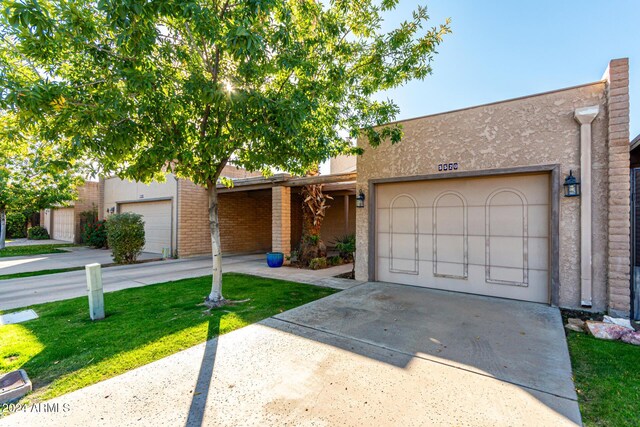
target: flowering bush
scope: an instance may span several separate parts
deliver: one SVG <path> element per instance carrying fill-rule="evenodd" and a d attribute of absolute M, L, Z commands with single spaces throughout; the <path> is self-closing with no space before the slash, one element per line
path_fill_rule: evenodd
<path fill-rule="evenodd" d="M 83 231 L 82 235 L 83 241 L 88 245 L 95 248 L 107 248 L 107 241 L 106 220 L 102 220 L 94 223 L 89 223 L 85 225 Z"/>

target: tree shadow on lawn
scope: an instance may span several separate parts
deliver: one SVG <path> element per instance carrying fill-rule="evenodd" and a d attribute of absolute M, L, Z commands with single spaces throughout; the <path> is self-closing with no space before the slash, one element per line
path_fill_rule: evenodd
<path fill-rule="evenodd" d="M 235 300 L 250 299 L 245 303 L 227 306 L 208 312 L 199 304 L 210 289 L 210 276 L 129 289 L 105 294 L 106 319 L 94 322 L 89 319 L 87 298 L 81 298 L 32 306 L 41 318 L 18 325 L 11 325 L 0 330 L 0 371 L 24 368 L 33 381 L 34 391 L 28 398 L 34 400 L 45 400 L 81 388 L 159 359 L 220 335 L 330 294 L 332 290 L 296 283 L 230 273 L 224 275 L 224 291 L 227 298 Z M 210 378 L 213 363 L 202 367 L 201 376 Z M 202 397 L 193 401 L 197 407 Z"/>

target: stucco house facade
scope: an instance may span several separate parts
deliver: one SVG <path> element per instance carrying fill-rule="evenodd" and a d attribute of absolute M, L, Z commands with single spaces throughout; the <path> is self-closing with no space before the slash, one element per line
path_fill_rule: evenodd
<path fill-rule="evenodd" d="M 365 207 L 356 211 L 357 248 L 356 279 L 376 280 L 529 301 L 630 315 L 630 220 L 628 59 L 612 60 L 603 78 L 596 82 L 515 99 L 402 121 L 404 139 L 396 145 L 383 144 L 376 149 L 369 148 L 365 140 L 357 141 L 364 151 L 357 164 L 357 191 L 366 197 Z M 563 185 L 571 172 L 581 182 L 581 194 L 577 197 L 565 197 Z"/>
<path fill-rule="evenodd" d="M 344 234 L 356 232 L 356 280 L 381 281 L 599 311 L 628 316 L 631 311 L 630 173 L 628 59 L 612 60 L 601 80 L 568 88 L 401 121 L 405 137 L 396 145 L 385 143 L 373 150 L 364 139 L 357 141 L 365 153 L 357 159 L 343 156 L 331 160 L 330 174 L 313 177 L 293 177 L 281 173 L 268 178 L 229 166 L 222 173 L 235 181 L 232 189 L 219 185 L 219 207 L 222 252 L 228 254 L 279 251 L 289 255 L 300 242 L 302 230 L 302 185 L 322 183 L 332 199 L 322 229 L 322 238 L 327 243 Z M 173 256 L 184 257 L 211 253 L 206 190 L 189 181 L 168 175 L 165 182 L 146 185 L 110 177 L 99 181 L 99 218 L 118 212 L 136 212 L 144 216 L 148 251 L 160 253 L 167 248 Z M 571 176 L 580 181 L 580 195 L 566 197 L 564 185 Z"/>

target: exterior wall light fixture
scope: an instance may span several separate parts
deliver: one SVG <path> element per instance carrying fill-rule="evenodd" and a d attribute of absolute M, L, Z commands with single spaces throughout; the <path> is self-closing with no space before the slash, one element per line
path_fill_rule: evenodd
<path fill-rule="evenodd" d="M 364 208 L 365 196 L 365 195 L 361 189 L 359 193 L 356 197 L 356 207 L 359 208 Z"/>
<path fill-rule="evenodd" d="M 573 175 L 570 169 L 570 175 L 565 178 L 564 187 L 564 197 L 575 197 L 580 196 L 580 183 Z"/>

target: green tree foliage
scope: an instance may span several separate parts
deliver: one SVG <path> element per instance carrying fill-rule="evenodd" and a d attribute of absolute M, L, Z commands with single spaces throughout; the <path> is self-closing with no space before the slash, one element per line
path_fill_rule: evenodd
<path fill-rule="evenodd" d="M 19 212 L 13 212 L 6 214 L 6 231 L 7 237 L 14 238 L 23 238 L 27 237 L 27 219 L 23 213 Z"/>
<path fill-rule="evenodd" d="M 0 166 L 0 249 L 4 248 L 5 233 L 1 230 L 6 230 L 4 218 L 7 212 L 20 213 L 27 217 L 46 208 L 73 200 L 76 196 L 76 187 L 83 182 L 79 172 L 74 172 L 74 162 L 63 159 L 63 155 L 58 151 L 58 147 L 48 144 L 33 144 L 26 150 L 16 150 L 3 153 L 4 166 Z M 0 141 L 4 140 L 0 132 Z M 26 219 L 24 229 L 26 233 Z"/>
<path fill-rule="evenodd" d="M 142 252 L 145 244 L 145 239 L 144 222 L 141 215 L 128 212 L 112 215 L 107 221 L 107 235 L 108 245 L 112 250 L 112 255 L 115 262 L 119 264 L 127 264 L 134 263 Z"/>
<path fill-rule="evenodd" d="M 397 0 L 335 0 L 327 3 L 314 0 L 180 1 L 107 0 L 62 2 L 46 0 L 6 1 L 2 21 L 0 53 L 0 106 L 15 115 L 13 130 L 36 121 L 41 138 L 65 144 L 76 156 L 90 155 L 104 171 L 139 181 L 161 180 L 168 169 L 207 188 L 214 264 L 211 302 L 223 302 L 216 187 L 222 170 L 228 161 L 244 168 L 268 173 L 275 168 L 303 175 L 310 167 L 331 156 L 359 152 L 341 135 L 366 136 L 373 147 L 385 140 L 398 142 L 403 134 L 399 126 L 380 126 L 393 120 L 399 109 L 391 100 L 374 100 L 374 94 L 429 75 L 435 49 L 449 29 L 448 24 L 427 28 L 427 9 L 419 6 L 408 20 L 388 31 L 382 30 L 385 13 L 397 6 Z"/>

